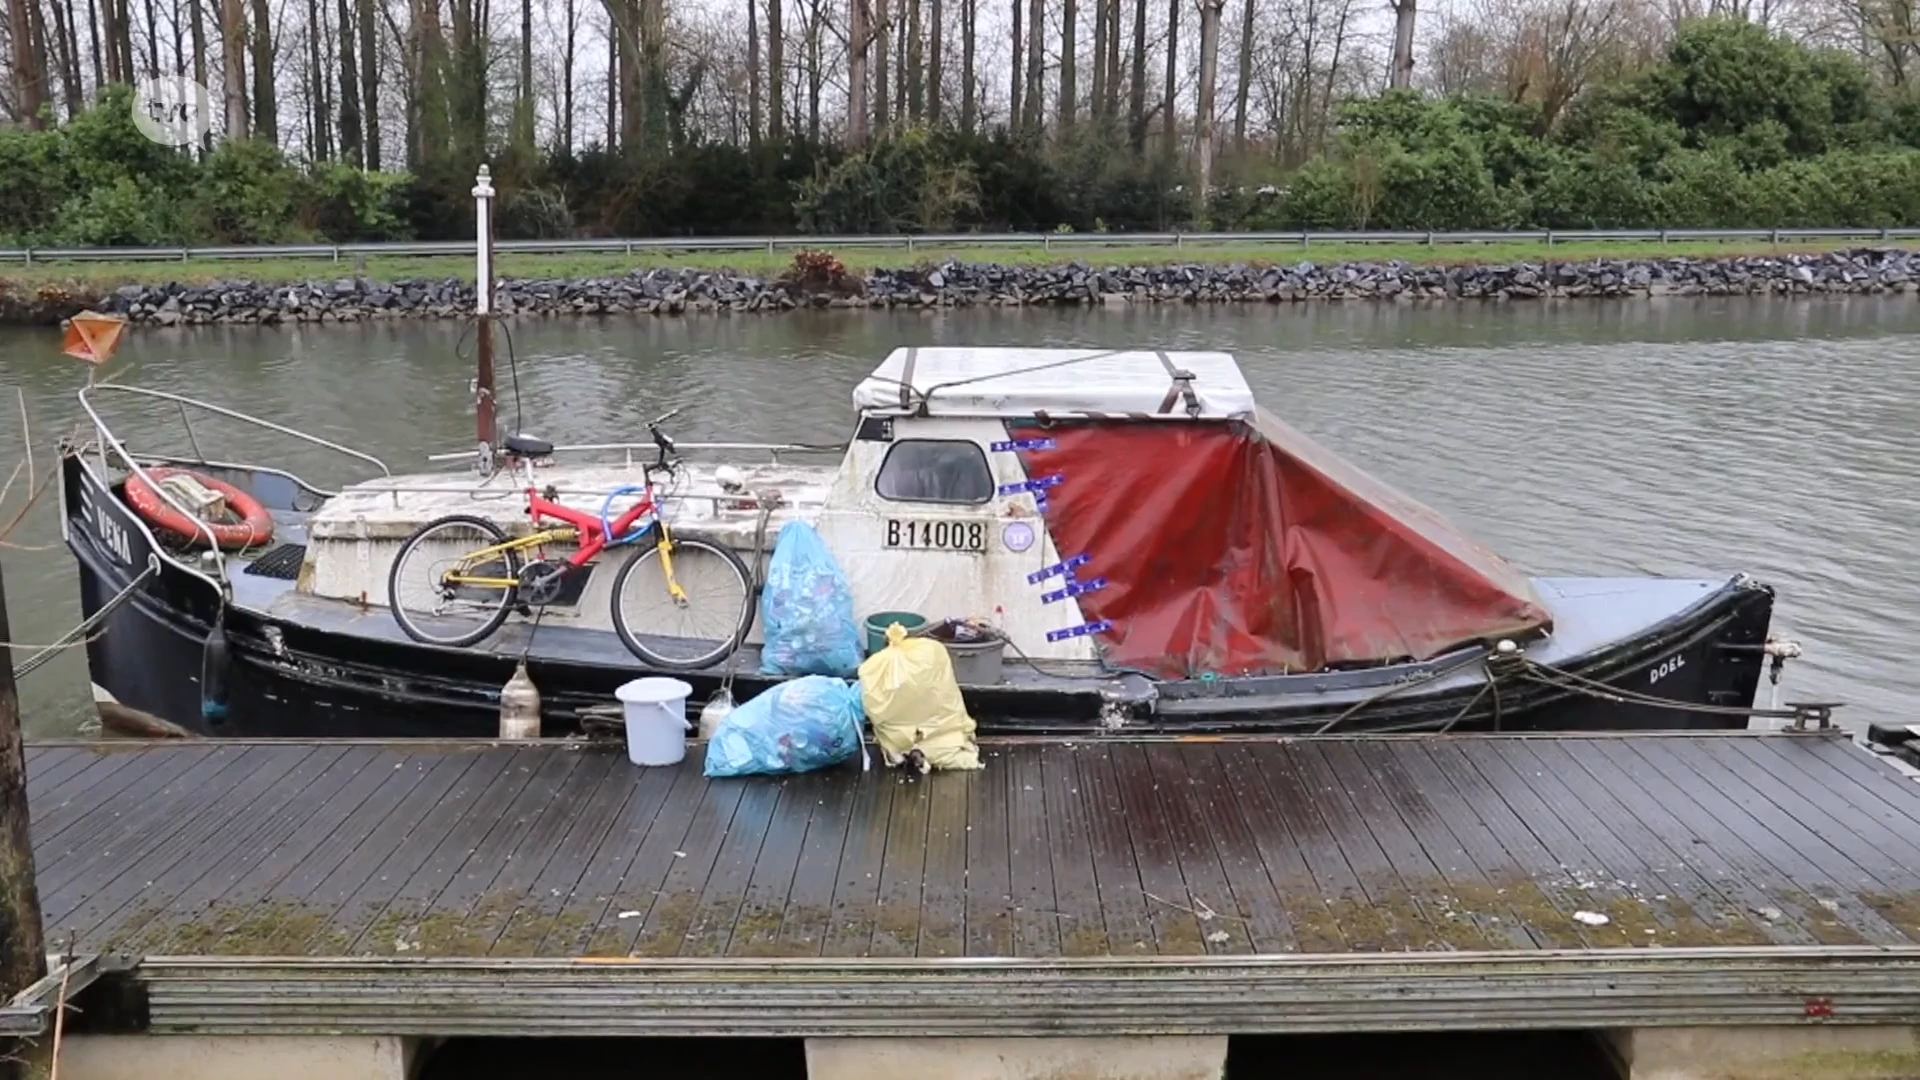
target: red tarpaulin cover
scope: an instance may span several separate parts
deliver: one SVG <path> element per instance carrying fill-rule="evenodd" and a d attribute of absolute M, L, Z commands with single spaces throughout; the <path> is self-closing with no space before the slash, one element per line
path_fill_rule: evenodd
<path fill-rule="evenodd" d="M 1060 474 L 1059 484 L 1046 489 L 1048 527 L 1062 559 L 1086 552 L 1091 559 L 1072 573 L 1081 583 L 1105 577 L 1106 586 L 1077 597 L 1087 621 L 1108 620 L 1113 627 L 1097 636 L 1107 663 L 1165 678 L 1313 671 L 1331 665 L 1428 658 L 1467 642 L 1520 635 L 1549 626 L 1549 614 L 1522 572 L 1463 536 L 1430 509 L 1378 482 L 1262 411 L 1251 421 L 1152 422 L 1128 421 L 1011 425 L 1017 438 L 1051 438 L 1054 448 L 1021 452 L 1030 479 Z"/>

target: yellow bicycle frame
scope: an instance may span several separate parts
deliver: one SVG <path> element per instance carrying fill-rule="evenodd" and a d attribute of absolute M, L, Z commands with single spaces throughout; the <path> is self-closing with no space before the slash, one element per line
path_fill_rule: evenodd
<path fill-rule="evenodd" d="M 467 571 L 503 554 L 552 543 L 577 541 L 579 530 L 568 527 L 541 531 L 476 550 L 461 557 L 455 569 L 448 572 L 442 579 L 443 585 L 453 585 L 503 589 L 515 588 L 519 583 L 518 579 L 475 575 Z M 665 523 L 656 519 L 658 535 L 656 545 L 670 597 L 681 606 L 688 602 L 688 596 L 675 577 L 672 561 L 672 544 Z"/>

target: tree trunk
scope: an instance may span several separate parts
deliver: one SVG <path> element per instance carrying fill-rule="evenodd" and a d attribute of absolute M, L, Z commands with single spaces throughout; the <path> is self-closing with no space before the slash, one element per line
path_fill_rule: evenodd
<path fill-rule="evenodd" d="M 1133 149 L 1138 153 L 1144 151 L 1146 127 L 1146 68 L 1147 54 L 1146 29 L 1148 10 L 1148 0 L 1135 0 L 1129 98 L 1129 138 Z"/>
<path fill-rule="evenodd" d="M 749 112 L 747 130 L 749 146 L 758 147 L 762 120 L 761 103 L 761 73 L 758 0 L 747 0 L 746 6 L 748 38 L 748 52 L 746 63 L 748 82 Z"/>
<path fill-rule="evenodd" d="M 186 64 L 185 25 L 181 17 L 180 0 L 172 0 L 172 8 L 170 18 L 174 50 L 174 62 L 173 74 L 180 77 L 185 77 L 188 70 Z M 54 0 L 56 7 L 58 0 Z"/>
<path fill-rule="evenodd" d="M 1247 126 L 1253 67 L 1252 54 L 1255 37 L 1255 0 L 1244 0 L 1244 8 L 1238 61 L 1237 86 L 1235 107 L 1234 138 L 1235 145 L 1243 151 L 1247 148 Z"/>
<path fill-rule="evenodd" d="M 924 115 L 924 46 L 921 5 L 919 0 L 904 0 L 906 8 L 905 68 L 903 75 L 906 86 L 907 103 L 906 108 L 908 120 L 917 125 Z"/>
<path fill-rule="evenodd" d="M 1027 56 L 1025 100 L 1025 127 L 1036 136 L 1042 131 L 1044 112 L 1044 27 L 1045 11 L 1044 0 L 1031 0 L 1028 15 L 1028 37 L 1029 47 Z"/>
<path fill-rule="evenodd" d="M 116 45 L 119 52 L 119 68 L 122 80 L 131 84 L 137 77 L 132 40 L 132 30 L 133 24 L 130 0 L 117 0 L 117 11 L 115 17 L 117 33 Z"/>
<path fill-rule="evenodd" d="M 784 80 L 785 76 L 783 0 L 767 0 L 768 96 L 768 137 L 775 142 L 783 141 L 785 133 L 785 109 Z"/>
<path fill-rule="evenodd" d="M 54 61 L 58 69 L 64 106 L 69 120 L 84 107 L 84 98 L 77 59 L 77 42 L 72 34 L 71 13 L 67 8 L 68 0 L 49 0 L 54 23 Z"/>
<path fill-rule="evenodd" d="M 415 169 L 435 161 L 447 152 L 451 136 L 447 84 L 447 48 L 441 25 L 439 0 L 412 0 L 409 32 L 412 39 L 413 60 L 411 106 L 413 117 L 408 135 L 408 163 Z"/>
<path fill-rule="evenodd" d="M 514 143 L 522 159 L 530 162 L 535 155 L 536 125 L 532 35 L 533 37 L 532 0 L 521 0 L 519 72 L 514 131 Z"/>
<path fill-rule="evenodd" d="M 1060 136 L 1064 138 L 1070 133 L 1076 118 L 1077 13 L 1075 0 L 1062 0 L 1061 60 L 1060 65 L 1058 101 L 1058 123 Z"/>
<path fill-rule="evenodd" d="M 578 50 L 579 13 L 576 0 L 563 0 L 564 33 L 562 47 L 562 92 L 557 127 L 562 157 L 572 158 L 574 147 L 575 121 L 574 115 L 575 83 L 574 71 Z"/>
<path fill-rule="evenodd" d="M 46 974 L 42 917 L 31 844 L 21 717 L 13 673 L 14 664 L 3 580 L 0 580 L 0 997 L 10 1000 Z"/>
<path fill-rule="evenodd" d="M 228 138 L 243 139 L 250 137 L 251 125 L 247 96 L 245 58 L 247 31 L 245 11 L 242 0 L 220 0 L 219 17 L 223 54 L 222 76 L 226 134 Z M 109 10 L 115 0 L 105 0 Z"/>
<path fill-rule="evenodd" d="M 36 129 L 43 127 L 39 110 L 46 100 L 46 80 L 42 56 L 36 55 L 33 11 L 31 0 L 8 0 L 9 16 L 8 22 L 11 45 L 14 119 Z"/>
<path fill-rule="evenodd" d="M 359 100 L 363 134 L 365 168 L 379 170 L 383 165 L 379 106 L 380 58 L 378 48 L 378 28 L 374 13 L 373 0 L 358 0 L 357 12 L 360 53 L 360 91 Z"/>
<path fill-rule="evenodd" d="M 193 60 L 193 78 L 203 87 L 209 87 L 207 51 L 208 45 L 202 0 L 188 0 Z M 210 148 L 211 140 L 211 129 L 203 145 Z M 63 4 L 69 0 L 60 0 Z"/>
<path fill-rule="evenodd" d="M 619 121 L 619 59 L 622 51 L 619 46 L 619 27 L 610 14 L 607 63 L 605 151 L 610 154 L 615 153 L 618 147 Z"/>
<path fill-rule="evenodd" d="M 146 78 L 153 78 L 159 76 L 161 69 L 159 57 L 159 37 L 157 17 L 154 0 L 143 0 L 147 25 L 146 43 L 147 47 L 147 66 L 144 73 Z"/>
<path fill-rule="evenodd" d="M 1103 103 L 1104 114 L 1109 124 L 1118 116 L 1120 73 L 1120 56 L 1121 18 L 1120 0 L 1100 0 L 1108 9 L 1108 39 L 1106 45 L 1107 94 Z"/>
<path fill-rule="evenodd" d="M 1166 63 L 1163 93 L 1162 135 L 1163 143 L 1161 153 L 1171 161 L 1177 152 L 1177 113 L 1175 97 L 1177 88 L 1178 58 L 1178 35 L 1181 0 L 1169 0 L 1166 51 Z"/>
<path fill-rule="evenodd" d="M 1108 33 L 1107 18 L 1109 6 L 1106 0 L 1093 0 L 1095 26 L 1093 62 L 1089 102 L 1089 118 L 1097 130 L 1104 120 L 1103 112 L 1107 85 L 1107 39 Z"/>
<path fill-rule="evenodd" d="M 888 130 L 890 118 L 889 77 L 890 23 L 892 14 L 890 8 L 891 0 L 878 0 L 879 6 L 874 28 L 874 130 L 877 137 L 884 136 Z"/>
<path fill-rule="evenodd" d="M 640 0 L 640 44 L 639 69 L 644 122 L 643 129 L 645 144 L 650 151 L 667 152 L 670 139 L 670 105 L 665 52 L 665 0 Z"/>
<path fill-rule="evenodd" d="M 1214 116 L 1220 15 L 1224 0 L 1200 0 L 1201 23 L 1200 38 L 1199 81 L 1196 98 L 1196 183 L 1194 220 L 1200 229 L 1208 228 L 1208 197 L 1211 186 L 1213 163 Z"/>
<path fill-rule="evenodd" d="M 94 84 L 97 88 L 105 85 L 106 80 L 103 68 L 101 41 L 101 24 L 95 0 L 88 0 L 88 25 L 90 45 L 91 66 Z"/>
<path fill-rule="evenodd" d="M 893 107 L 892 118 L 896 128 L 905 122 L 908 99 L 908 74 L 907 69 L 908 45 L 911 35 L 902 32 L 906 27 L 906 0 L 893 0 L 888 24 L 894 54 L 892 59 L 894 83 L 892 101 Z"/>
<path fill-rule="evenodd" d="M 823 0 L 812 0 L 808 18 L 805 39 L 808 97 L 808 128 L 810 141 L 818 142 L 821 134 L 821 97 L 825 78 L 822 43 L 826 20 Z"/>
<path fill-rule="evenodd" d="M 267 0 L 252 0 L 252 37 L 254 137 L 270 142 L 278 142 L 278 135 L 274 67 L 274 49 L 271 32 L 272 22 Z"/>
<path fill-rule="evenodd" d="M 964 133 L 971 135 L 975 126 L 977 106 L 977 75 L 975 67 L 977 0 L 961 0 L 962 40 L 962 93 L 960 126 Z"/>
<path fill-rule="evenodd" d="M 849 147 L 858 150 L 867 144 L 869 126 L 867 52 L 871 36 L 871 11 L 868 0 L 849 0 L 849 22 L 847 56 L 849 81 L 847 135 Z"/>
<path fill-rule="evenodd" d="M 1016 130 L 1023 124 L 1023 89 L 1025 76 L 1023 60 L 1022 37 L 1023 0 L 1011 0 L 1011 25 L 1012 53 L 1010 91 L 1010 107 L 1007 125 L 1010 130 Z"/>
<path fill-rule="evenodd" d="M 366 168 L 359 98 L 360 93 L 356 63 L 355 35 L 352 20 L 353 13 L 349 0 L 338 0 L 337 7 L 339 42 L 339 146 L 341 158 L 356 167 Z"/>
<path fill-rule="evenodd" d="M 941 119 L 943 88 L 943 28 L 944 16 L 942 0 L 930 0 L 930 19 L 926 87 L 926 118 L 930 125 L 938 125 Z"/>
<path fill-rule="evenodd" d="M 329 81 L 321 56 L 321 43 L 324 33 L 318 0 L 307 0 L 306 16 L 308 107 L 307 114 L 309 159 L 316 162 L 330 159 L 330 124 L 325 95 L 325 88 Z"/>
<path fill-rule="evenodd" d="M 1405 89 L 1410 87 L 1414 62 L 1413 53 L 1416 7 L 1416 0 L 1393 0 L 1395 19 L 1394 41 L 1390 77 L 1390 88 Z"/>

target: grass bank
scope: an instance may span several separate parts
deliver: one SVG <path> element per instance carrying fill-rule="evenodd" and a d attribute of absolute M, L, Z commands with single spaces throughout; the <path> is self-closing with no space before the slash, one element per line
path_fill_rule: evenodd
<path fill-rule="evenodd" d="M 834 252 L 852 270 L 898 269 L 950 261 L 1028 266 L 1061 265 L 1078 260 L 1098 266 L 1160 265 L 1178 263 L 1255 265 L 1399 260 L 1414 264 L 1443 265 L 1681 257 L 1714 258 L 1831 252 L 1849 246 L 1826 242 L 1783 243 L 1702 241 L 1650 242 L 1588 241 L 1553 244 L 1529 242 L 1442 245 L 1323 243 L 1309 245 L 1187 242 L 1180 246 L 1079 244 L 1067 236 L 1050 244 L 896 248 L 835 247 L 828 237 L 813 246 Z M 382 282 L 413 278 L 473 278 L 471 255 L 419 257 L 374 257 L 336 262 L 328 259 L 58 262 L 0 266 L 0 290 L 28 291 L 61 286 L 96 292 L 127 284 L 202 283 L 220 280 L 247 280 L 262 283 L 329 279 L 358 273 Z M 620 253 L 501 253 L 498 270 L 505 277 L 564 279 L 603 277 L 651 267 L 722 269 L 760 276 L 778 275 L 792 264 L 792 251 L 675 251 L 654 249 L 628 255 Z M 1890 241 L 1878 246 L 1916 247 L 1920 241 Z"/>

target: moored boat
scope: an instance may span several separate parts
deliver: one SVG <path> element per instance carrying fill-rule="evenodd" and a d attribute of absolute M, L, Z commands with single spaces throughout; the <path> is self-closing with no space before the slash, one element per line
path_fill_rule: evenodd
<path fill-rule="evenodd" d="M 499 605 L 463 605 L 452 587 L 437 621 L 502 617 L 502 625 L 458 646 L 416 639 L 389 608 L 389 572 L 409 537 L 452 515 L 527 537 L 527 479 L 556 504 L 610 523 L 653 489 L 674 538 L 734 555 L 757 594 L 776 535 L 791 520 L 812 524 L 847 573 L 858 617 L 898 611 L 987 625 L 1004 643 L 1004 662 L 982 668 L 963 689 L 983 733 L 1187 733 L 1744 727 L 1759 684 L 1792 650 L 1768 639 L 1773 591 L 1741 574 L 1725 579 L 1531 577 L 1473 542 L 1430 509 L 1363 473 L 1259 407 L 1232 356 L 1216 352 L 924 348 L 897 350 L 854 390 L 854 436 L 841 446 L 672 443 L 667 437 L 568 448 L 516 435 L 476 470 L 398 475 L 369 454 L 205 403 L 130 387 L 94 386 L 81 393 L 95 436 L 64 454 L 63 513 L 88 615 L 99 618 L 87 652 L 102 714 L 119 723 L 232 735 L 491 735 L 501 686 L 523 658 L 543 698 L 549 735 L 574 730 L 628 680 L 657 671 L 687 680 L 702 697 L 727 682 L 743 698 L 777 678 L 760 674 L 761 625 L 750 602 L 737 641 L 731 626 L 680 665 L 647 625 L 623 635 L 612 619 L 621 568 L 651 551 L 647 544 L 606 547 L 573 572 L 536 579 L 578 549 L 558 540 L 515 564 Z M 275 465 L 225 462 L 195 440 L 187 457 L 126 446 L 102 411 L 113 394 L 260 425 L 364 467 L 371 478 L 326 491 Z M 270 539 L 234 549 L 207 523 L 209 506 L 252 522 L 256 509 L 272 521 Z"/>

